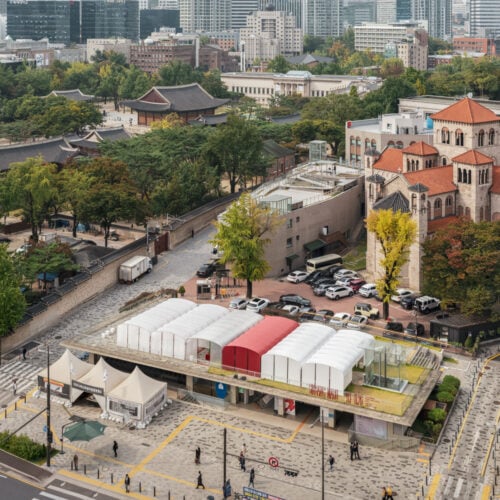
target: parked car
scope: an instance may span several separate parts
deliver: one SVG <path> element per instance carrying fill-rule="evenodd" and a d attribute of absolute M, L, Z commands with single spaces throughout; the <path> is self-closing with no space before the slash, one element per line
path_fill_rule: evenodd
<path fill-rule="evenodd" d="M 356 278 L 351 280 L 349 285 L 353 290 L 355 293 L 359 292 L 362 286 L 366 284 L 366 281 L 362 279 L 358 278 Z"/>
<path fill-rule="evenodd" d="M 403 332 L 404 329 L 403 324 L 404 323 L 392 321 L 388 321 L 386 324 L 385 329 L 388 330 L 395 332 Z"/>
<path fill-rule="evenodd" d="M 305 271 L 304 271 L 296 270 L 298 271 L 294 271 L 287 276 L 287 281 L 294 283 L 297 283 L 305 281 L 309 274 Z"/>
<path fill-rule="evenodd" d="M 414 335 L 421 336 L 425 335 L 425 327 L 422 323 L 409 322 L 407 326 L 404 330 L 404 334 L 405 333 L 409 335 Z"/>
<path fill-rule="evenodd" d="M 350 286 L 352 281 L 353 281 L 359 278 L 350 276 L 348 277 L 346 277 L 335 280 L 335 284 L 337 285 L 341 285 Z"/>
<path fill-rule="evenodd" d="M 289 294 L 280 296 L 280 302 L 286 304 L 297 305 L 300 307 L 309 307 L 311 306 L 311 302 L 310 300 L 299 295 L 293 294 Z"/>
<path fill-rule="evenodd" d="M 298 315 L 300 311 L 300 307 L 296 305 L 285 304 L 282 308 L 281 310 L 292 316 L 294 316 Z"/>
<path fill-rule="evenodd" d="M 206 263 L 202 265 L 201 265 L 196 274 L 199 277 L 210 277 L 215 271 L 216 267 L 215 263 L 211 262 L 210 263 Z"/>
<path fill-rule="evenodd" d="M 357 315 L 362 315 L 368 318 L 373 319 L 378 319 L 380 316 L 380 312 L 378 308 L 374 307 L 369 303 L 361 302 L 357 302 L 354 307 L 354 313 Z"/>
<path fill-rule="evenodd" d="M 350 287 L 346 286 L 334 286 L 329 288 L 328 288 L 325 294 L 326 297 L 332 300 L 337 300 L 344 297 L 349 297 L 353 295 L 354 293 L 352 289 Z"/>
<path fill-rule="evenodd" d="M 406 310 L 410 310 L 413 308 L 415 301 L 419 296 L 418 294 L 410 294 L 412 295 L 408 295 L 401 297 L 400 302 L 401 307 Z"/>
<path fill-rule="evenodd" d="M 261 312 L 267 307 L 269 303 L 269 299 L 256 297 L 251 299 L 248 303 L 246 307 L 246 311 L 247 310 L 255 312 Z"/>
<path fill-rule="evenodd" d="M 365 283 L 359 290 L 359 294 L 364 297 L 367 298 L 373 297 L 377 293 L 376 286 L 374 283 Z"/>
<path fill-rule="evenodd" d="M 402 297 L 409 296 L 413 294 L 411 290 L 403 288 L 397 288 L 395 294 L 391 296 L 391 300 L 395 302 L 399 303 Z"/>
<path fill-rule="evenodd" d="M 334 283 L 335 281 L 332 277 L 328 276 L 320 276 L 308 284 L 313 288 L 313 289 L 323 283 Z"/>
<path fill-rule="evenodd" d="M 247 303 L 248 305 L 248 300 L 245 298 L 240 297 L 236 297 L 231 300 L 229 304 L 229 308 L 232 309 L 241 310 L 246 309 Z"/>
<path fill-rule="evenodd" d="M 3 243 L 7 243 L 7 244 L 11 242 L 12 240 L 9 238 L 4 236 L 0 236 L 0 244 Z"/>
<path fill-rule="evenodd" d="M 313 291 L 314 295 L 319 296 L 324 296 L 326 291 L 328 288 L 336 285 L 336 283 L 330 280 L 329 281 L 323 282 L 313 288 Z"/>
<path fill-rule="evenodd" d="M 328 274 L 333 277 L 335 274 L 337 272 L 342 269 L 343 269 L 343 266 L 341 265 L 333 265 L 327 269 Z"/>
<path fill-rule="evenodd" d="M 344 328 L 347 323 L 350 320 L 351 316 L 349 313 L 345 312 L 339 312 L 334 314 L 334 315 L 330 320 L 329 324 L 333 327 L 338 329 L 339 328 Z"/>
<path fill-rule="evenodd" d="M 413 308 L 421 313 L 426 314 L 436 310 L 440 310 L 440 300 L 436 298 L 428 296 L 423 296 L 416 299 Z"/>
<path fill-rule="evenodd" d="M 311 273 L 310 273 L 304 281 L 305 283 L 309 284 L 320 277 L 325 277 L 325 275 L 323 271 L 319 270 Z"/>
<path fill-rule="evenodd" d="M 334 315 L 334 311 L 329 309 L 321 309 L 316 312 L 316 314 L 317 320 L 325 322 L 325 323 L 329 322 Z"/>
<path fill-rule="evenodd" d="M 336 280 L 337 280 L 348 277 L 358 277 L 357 273 L 355 271 L 347 269 L 341 269 L 337 271 L 334 276 Z"/>
<path fill-rule="evenodd" d="M 302 322 L 308 321 L 312 321 L 316 320 L 316 310 L 312 307 L 304 307 L 300 309 L 299 314 L 299 321 Z"/>
<path fill-rule="evenodd" d="M 360 329 L 364 326 L 366 326 L 368 322 L 368 318 L 366 316 L 358 315 L 352 315 L 350 319 L 346 324 L 347 328 L 356 329 Z"/>

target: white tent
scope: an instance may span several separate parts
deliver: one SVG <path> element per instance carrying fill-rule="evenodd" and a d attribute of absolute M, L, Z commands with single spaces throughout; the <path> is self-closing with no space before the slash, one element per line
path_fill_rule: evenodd
<path fill-rule="evenodd" d="M 106 407 L 105 400 L 105 394 L 117 386 L 127 378 L 128 374 L 114 368 L 101 358 L 100 358 L 97 364 L 93 366 L 89 372 L 77 380 L 73 380 L 72 384 L 74 388 L 84 392 L 90 393 L 94 395 L 98 403 L 103 410 L 104 411 Z"/>
<path fill-rule="evenodd" d="M 304 323 L 299 326 L 286 337 L 266 353 L 262 357 L 262 366 L 261 377 L 298 386 L 301 386 L 301 370 L 302 362 L 314 352 L 318 350 L 330 337 L 336 333 L 335 330 L 327 326 L 311 322 L 309 323 Z"/>
<path fill-rule="evenodd" d="M 343 395 L 345 388 L 352 382 L 352 370 L 365 357 L 365 349 L 375 345 L 375 341 L 371 335 L 362 332 L 358 332 L 350 330 L 341 330 L 327 341 L 323 346 L 309 357 L 302 365 L 302 387 L 316 386 L 328 390 L 333 390 L 338 391 L 338 394 Z"/>
<path fill-rule="evenodd" d="M 186 341 L 191 337 L 218 319 L 229 313 L 229 310 L 219 305 L 207 304 L 202 304 L 176 319 L 165 325 L 151 335 L 151 344 L 156 346 L 159 342 L 162 346 L 161 353 L 164 356 L 177 358 L 182 360 L 186 359 Z"/>
<path fill-rule="evenodd" d="M 197 306 L 194 302 L 180 298 L 174 298 L 165 301 L 124 322 L 117 327 L 117 345 L 123 347 L 128 347 L 129 349 L 142 350 L 148 352 L 150 351 L 150 334 L 165 324 L 182 315 Z"/>
<path fill-rule="evenodd" d="M 83 376 L 92 369 L 92 365 L 81 360 L 73 354 L 67 349 L 59 359 L 50 365 L 50 372 L 51 394 L 68 399 L 71 403 L 75 401 L 82 392 L 72 387 L 72 380 L 76 380 Z M 38 386 L 45 391 L 47 380 L 47 369 L 43 369 L 38 376 Z"/>
<path fill-rule="evenodd" d="M 227 314 L 218 319 L 205 328 L 195 334 L 186 341 L 186 359 L 191 360 L 200 359 L 209 361 L 218 364 L 222 364 L 222 348 L 226 345 L 263 319 L 263 316 L 254 312 L 243 310 L 232 310 Z"/>
<path fill-rule="evenodd" d="M 132 373 L 121 383 L 107 393 L 107 401 L 106 408 L 111 418 L 115 416 L 126 421 L 132 420 L 136 422 L 138 427 L 143 427 L 149 423 L 154 415 L 158 413 L 167 402 L 167 384 L 156 380 L 145 375 L 137 366 Z"/>

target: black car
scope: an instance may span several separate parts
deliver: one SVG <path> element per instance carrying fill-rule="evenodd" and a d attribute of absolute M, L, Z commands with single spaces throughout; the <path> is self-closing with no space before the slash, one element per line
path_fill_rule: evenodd
<path fill-rule="evenodd" d="M 422 323 L 409 322 L 407 326 L 404 330 L 404 333 L 415 336 L 413 335 L 421 336 L 425 335 L 425 327 Z"/>
<path fill-rule="evenodd" d="M 336 282 L 329 276 L 321 276 L 309 283 L 311 287 L 313 289 L 320 285 L 320 284 L 330 282 Z"/>
<path fill-rule="evenodd" d="M 315 271 L 311 273 L 310 273 L 306 279 L 305 278 L 304 283 L 310 284 L 314 281 L 320 278 L 326 277 L 327 276 L 324 271 Z"/>
<path fill-rule="evenodd" d="M 216 268 L 216 267 L 215 263 L 204 263 L 198 270 L 196 274 L 199 277 L 209 277 L 215 272 Z"/>
<path fill-rule="evenodd" d="M 280 302 L 291 305 L 296 305 L 300 307 L 309 307 L 311 306 L 311 302 L 310 300 L 299 295 L 289 294 L 288 295 L 284 295 L 280 296 Z"/>
<path fill-rule="evenodd" d="M 390 330 L 396 332 L 403 332 L 404 328 L 402 323 L 401 322 L 389 321 L 386 324 L 385 328 L 386 330 Z"/>
<path fill-rule="evenodd" d="M 413 308 L 415 301 L 419 296 L 420 295 L 416 295 L 412 294 L 412 295 L 405 296 L 400 299 L 400 304 L 405 310 L 409 310 L 413 309 Z"/>
<path fill-rule="evenodd" d="M 339 271 L 339 270 L 343 268 L 343 266 L 341 265 L 333 265 L 327 269 L 329 275 L 333 277 L 335 273 Z"/>

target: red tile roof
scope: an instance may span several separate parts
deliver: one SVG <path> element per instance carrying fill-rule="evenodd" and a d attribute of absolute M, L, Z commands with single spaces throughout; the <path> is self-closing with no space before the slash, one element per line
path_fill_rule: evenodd
<path fill-rule="evenodd" d="M 460 123 L 475 124 L 499 121 L 500 119 L 494 112 L 478 103 L 472 99 L 468 98 L 465 98 L 440 111 L 430 116 L 434 120 L 439 120 L 456 122 Z"/>
<path fill-rule="evenodd" d="M 441 218 L 433 220 L 428 222 L 428 233 L 430 234 L 435 232 L 451 224 L 459 221 L 459 217 L 455 216 L 449 216 L 447 217 Z"/>
<path fill-rule="evenodd" d="M 389 171 L 397 173 L 401 171 L 403 163 L 402 154 L 402 150 L 395 148 L 388 148 L 382 152 L 378 160 L 374 163 L 373 168 L 381 170 Z"/>
<path fill-rule="evenodd" d="M 457 156 L 451 159 L 452 161 L 465 164 L 472 165 L 480 165 L 489 164 L 493 162 L 492 158 L 476 150 L 468 150 L 468 151 Z"/>
<path fill-rule="evenodd" d="M 492 185 L 489 191 L 496 194 L 500 194 L 500 166 L 495 166 L 493 167 L 492 180 Z"/>
<path fill-rule="evenodd" d="M 409 146 L 401 150 L 403 153 L 407 153 L 422 156 L 438 154 L 438 150 L 432 146 L 422 141 L 420 141 Z"/>
<path fill-rule="evenodd" d="M 453 166 L 441 166 L 403 174 L 409 184 L 412 185 L 420 183 L 429 188 L 428 196 L 432 196 L 455 191 L 457 188 L 453 181 Z"/>

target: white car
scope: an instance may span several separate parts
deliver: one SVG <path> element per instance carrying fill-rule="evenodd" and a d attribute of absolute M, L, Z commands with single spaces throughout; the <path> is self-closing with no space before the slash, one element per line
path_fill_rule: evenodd
<path fill-rule="evenodd" d="M 345 312 L 338 312 L 340 313 L 335 313 L 333 317 L 330 320 L 329 324 L 335 328 L 340 328 L 345 327 L 348 321 L 350 320 L 351 316 L 349 313 Z"/>
<path fill-rule="evenodd" d="M 362 297 L 368 298 L 373 297 L 376 293 L 377 292 L 376 288 L 376 284 L 372 283 L 367 283 L 361 287 L 358 292 Z"/>
<path fill-rule="evenodd" d="M 344 297 L 350 297 L 354 295 L 354 292 L 350 287 L 346 286 L 333 286 L 329 288 L 328 288 L 325 294 L 326 297 L 332 300 L 337 300 Z"/>
<path fill-rule="evenodd" d="M 401 301 L 401 298 L 412 295 L 414 292 L 408 289 L 401 288 L 397 288 L 395 294 L 391 296 L 391 300 L 398 303 Z"/>
<path fill-rule="evenodd" d="M 360 329 L 364 326 L 366 326 L 368 322 L 368 318 L 366 316 L 360 315 L 352 315 L 350 319 L 346 324 L 347 328 L 356 329 Z"/>
<path fill-rule="evenodd" d="M 293 316 L 297 315 L 300 311 L 300 307 L 299 307 L 295 305 L 291 305 L 287 304 L 288 305 L 284 305 L 281 309 L 282 311 L 286 311 L 289 315 Z"/>
<path fill-rule="evenodd" d="M 334 274 L 335 280 L 339 280 L 341 279 L 350 277 L 351 278 L 358 277 L 357 273 L 355 271 L 347 269 L 342 269 L 338 271 Z"/>
<path fill-rule="evenodd" d="M 306 279 L 309 274 L 305 271 L 293 271 L 292 273 L 288 274 L 287 279 L 287 281 L 294 283 L 297 283 L 302 282 Z"/>
<path fill-rule="evenodd" d="M 262 312 L 262 310 L 266 308 L 270 301 L 268 299 L 256 297 L 250 300 L 246 306 L 246 310 L 256 312 Z"/>
<path fill-rule="evenodd" d="M 243 310 L 245 309 L 249 301 L 245 298 L 239 297 L 235 297 L 237 298 L 234 298 L 230 301 L 229 306 L 230 309 Z"/>

